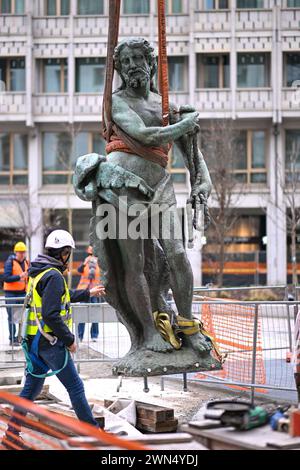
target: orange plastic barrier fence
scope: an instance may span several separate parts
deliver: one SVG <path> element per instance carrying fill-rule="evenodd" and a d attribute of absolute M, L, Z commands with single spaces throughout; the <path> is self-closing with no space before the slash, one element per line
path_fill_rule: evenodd
<path fill-rule="evenodd" d="M 218 303 L 214 303 L 206 304 L 205 301 L 213 302 L 211 298 L 203 298 L 202 313 L 201 318 L 205 328 L 215 338 L 222 354 L 228 354 L 223 366 L 223 370 L 210 373 L 210 375 L 236 382 L 251 384 L 252 380 L 253 346 L 254 340 L 255 306 L 239 305 L 232 301 L 223 301 L 222 304 Z M 266 383 L 266 375 L 263 355 L 262 332 L 262 326 L 260 318 L 258 318 L 256 353 L 256 364 L 255 383 L 262 385 Z M 208 378 L 204 375 L 200 373 L 194 377 L 203 379 Z M 234 387 L 236 388 L 245 389 L 242 387 Z M 258 391 L 265 391 L 260 389 Z"/>

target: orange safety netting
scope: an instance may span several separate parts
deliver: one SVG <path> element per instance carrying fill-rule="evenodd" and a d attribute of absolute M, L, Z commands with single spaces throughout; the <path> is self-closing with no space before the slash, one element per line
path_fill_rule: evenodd
<path fill-rule="evenodd" d="M 32 450 L 74 450 L 74 448 L 85 450 L 95 450 L 95 448 L 108 448 L 132 450 L 146 450 L 146 448 L 137 442 L 126 440 L 115 436 L 93 426 L 70 417 L 51 412 L 29 401 L 6 392 L 0 392 L 0 401 L 2 404 L 0 410 L 0 450 L 8 450 L 3 444 L 3 438 L 9 445 L 9 450 L 24 450 L 25 446 Z M 13 434 L 13 430 L 21 433 L 20 437 Z M 12 431 L 6 431 L 8 423 Z M 22 416 L 25 411 L 27 416 Z M 13 416 L 14 420 L 10 421 Z"/>
<path fill-rule="evenodd" d="M 249 384 L 253 383 L 252 374 L 255 314 L 255 307 L 252 305 L 243 305 L 237 304 L 233 301 L 225 301 L 222 299 L 214 299 L 215 301 L 222 300 L 222 303 L 204 303 L 207 302 L 212 302 L 212 298 L 203 298 L 202 311 L 201 319 L 205 328 L 215 339 L 222 354 L 228 354 L 223 366 L 223 370 L 209 373 L 215 377 L 241 383 Z M 266 375 L 263 355 L 262 332 L 261 318 L 258 318 L 257 332 L 255 384 L 260 384 L 262 385 L 266 383 Z M 204 374 L 198 373 L 194 377 L 203 379 L 207 378 Z"/>

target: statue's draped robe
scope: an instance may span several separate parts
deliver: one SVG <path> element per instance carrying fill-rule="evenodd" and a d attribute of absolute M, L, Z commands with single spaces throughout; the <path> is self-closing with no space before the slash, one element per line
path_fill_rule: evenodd
<path fill-rule="evenodd" d="M 115 207 L 117 218 L 127 216 L 128 208 L 133 204 L 143 204 L 146 209 L 144 216 L 148 220 L 155 203 L 167 209 L 176 207 L 176 199 L 170 174 L 166 170 L 160 182 L 154 187 L 150 187 L 143 179 L 115 164 L 109 162 L 109 158 L 103 157 L 92 153 L 78 159 L 74 177 L 74 185 L 77 195 L 84 200 L 93 202 L 93 216 L 91 222 L 91 242 L 98 256 L 102 271 L 104 284 L 107 293 L 106 298 L 109 304 L 113 306 L 118 313 L 119 319 L 127 328 L 131 337 L 132 346 L 133 350 L 141 346 L 140 337 L 142 329 L 139 318 L 135 315 L 131 307 L 125 287 L 124 267 L 121 253 L 117 241 L 114 237 L 103 239 L 96 234 L 100 227 L 99 223 L 106 216 L 97 216 L 97 210 L 101 204 L 108 204 Z M 149 238 L 144 241 L 145 268 L 144 273 L 149 288 L 151 304 L 153 312 L 159 311 L 169 313 L 174 319 L 174 313 L 167 301 L 168 293 L 170 286 L 168 262 L 158 240 Z M 109 224 L 116 225 L 113 217 Z M 122 197 L 122 204 L 119 204 L 120 197 Z"/>

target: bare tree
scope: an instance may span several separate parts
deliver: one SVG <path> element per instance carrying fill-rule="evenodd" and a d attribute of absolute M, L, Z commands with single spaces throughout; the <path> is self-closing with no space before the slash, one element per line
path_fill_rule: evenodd
<path fill-rule="evenodd" d="M 224 270 L 226 259 L 226 245 L 228 242 L 226 238 L 238 220 L 237 206 L 239 198 L 243 192 L 243 183 L 238 181 L 234 172 L 237 166 L 236 163 L 240 151 L 238 143 L 238 132 L 234 129 L 232 120 L 213 120 L 206 129 L 201 132 L 201 136 L 203 151 L 211 174 L 213 185 L 212 200 L 215 206 L 211 211 L 211 216 L 212 224 L 210 230 L 211 236 L 217 250 L 217 257 L 216 262 L 217 268 L 216 272 L 217 284 L 223 287 L 224 277 Z"/>
<path fill-rule="evenodd" d="M 286 175 L 285 173 L 286 182 L 284 190 L 285 194 L 287 209 L 287 213 L 286 217 L 287 221 L 287 232 L 291 238 L 291 248 L 292 270 L 292 281 L 294 286 L 298 285 L 297 265 L 297 252 L 296 248 L 297 236 L 297 229 L 300 223 L 300 214 L 299 195 L 297 199 L 297 189 L 299 192 L 300 184 L 300 141 L 293 141 L 291 144 L 291 148 L 287 149 L 286 158 Z"/>
<path fill-rule="evenodd" d="M 21 238 L 25 239 L 28 246 L 29 253 L 31 253 L 31 245 L 32 237 L 40 230 L 43 225 L 42 216 L 37 219 L 32 217 L 32 214 L 30 202 L 30 198 L 28 193 L 20 193 L 14 197 L 14 204 L 17 210 L 17 217 L 19 221 L 19 226 L 17 231 Z"/>
<path fill-rule="evenodd" d="M 58 145 L 57 152 L 58 160 L 61 166 L 61 170 L 64 171 L 67 177 L 66 188 L 66 195 L 67 205 L 66 211 L 67 217 L 67 230 L 71 233 L 73 233 L 73 209 L 71 203 L 71 198 L 74 193 L 73 182 L 73 163 L 75 155 L 76 139 L 81 130 L 81 124 L 77 125 L 70 123 L 65 125 L 64 128 L 58 140 Z M 68 286 L 71 287 L 72 283 L 73 261 L 73 254 L 72 254 L 69 262 L 68 281 Z"/>

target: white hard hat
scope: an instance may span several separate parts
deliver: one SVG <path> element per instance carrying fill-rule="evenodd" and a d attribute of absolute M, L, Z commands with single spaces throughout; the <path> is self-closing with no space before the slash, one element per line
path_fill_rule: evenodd
<path fill-rule="evenodd" d="M 65 247 L 70 247 L 74 249 L 75 249 L 75 244 L 74 240 L 72 236 L 69 232 L 62 230 L 55 230 L 48 236 L 46 241 L 45 248 L 50 248 L 57 249 Z"/>

